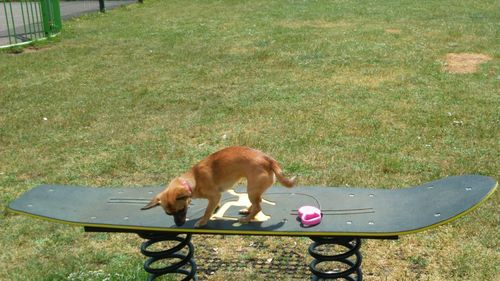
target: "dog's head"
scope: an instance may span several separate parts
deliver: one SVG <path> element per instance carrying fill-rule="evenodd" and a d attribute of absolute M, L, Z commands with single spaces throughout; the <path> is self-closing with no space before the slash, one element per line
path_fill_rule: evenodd
<path fill-rule="evenodd" d="M 177 226 L 181 226 L 185 223 L 186 219 L 187 210 L 191 200 L 191 192 L 182 185 L 177 183 L 173 181 L 166 189 L 158 194 L 145 206 L 140 210 L 145 210 L 150 209 L 157 206 L 161 206 L 167 215 L 171 215 L 174 217 L 174 221 Z"/>

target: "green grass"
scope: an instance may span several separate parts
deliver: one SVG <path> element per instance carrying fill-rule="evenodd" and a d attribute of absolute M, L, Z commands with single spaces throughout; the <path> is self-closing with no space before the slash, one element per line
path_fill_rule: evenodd
<path fill-rule="evenodd" d="M 247 145 L 263 150 L 279 160 L 288 174 L 298 174 L 303 185 L 402 187 L 457 174 L 484 174 L 500 179 L 499 150 L 500 67 L 499 58 L 500 3 L 495 1 L 167 1 L 148 0 L 142 5 L 134 4 L 100 15 L 89 15 L 64 22 L 64 31 L 56 41 L 26 49 L 20 54 L 0 52 L 0 194 L 2 211 L 15 198 L 36 184 L 49 183 L 103 186 L 140 186 L 164 183 L 210 153 L 228 145 Z M 143 280 L 142 258 L 138 251 L 139 239 L 131 235 L 84 234 L 82 230 L 32 219 L 3 212 L 0 216 L 1 280 Z M 397 242 L 369 241 L 364 248 L 365 257 L 363 268 L 369 280 L 494 280 L 500 266 L 498 226 L 500 222 L 498 193 L 476 211 L 455 222 L 431 231 L 403 237 Z M 198 243 L 221 248 L 226 259 L 266 256 L 266 249 L 256 253 L 247 251 L 249 241 L 262 240 L 271 248 L 296 243 L 305 250 L 308 239 L 227 237 L 222 241 L 215 237 Z M 446 53 L 485 53 L 493 58 L 471 74 L 452 74 L 442 70 Z M 230 273 L 237 279 L 260 278 L 250 270 Z M 215 274 L 210 280 L 224 280 L 224 275 Z M 287 279 L 284 271 L 276 279 Z"/>

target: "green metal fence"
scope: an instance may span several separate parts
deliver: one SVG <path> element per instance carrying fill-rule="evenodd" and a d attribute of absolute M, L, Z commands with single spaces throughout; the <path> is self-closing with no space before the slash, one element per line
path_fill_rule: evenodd
<path fill-rule="evenodd" d="M 6 47 L 19 44 L 23 44 L 29 42 L 52 36 L 60 32 L 61 28 L 61 21 L 59 0 L 0 0 L 0 47 Z"/>

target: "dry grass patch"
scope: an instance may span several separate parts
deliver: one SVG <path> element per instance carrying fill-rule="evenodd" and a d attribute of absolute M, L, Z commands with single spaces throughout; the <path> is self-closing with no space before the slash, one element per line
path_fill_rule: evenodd
<path fill-rule="evenodd" d="M 491 60 L 493 58 L 490 56 L 485 54 L 469 53 L 450 53 L 446 55 L 445 60 L 444 70 L 451 73 L 461 74 L 474 73 L 477 71 L 477 67 L 481 64 Z"/>
<path fill-rule="evenodd" d="M 332 22 L 334 21 L 318 20 L 294 21 L 291 21 L 287 20 L 288 21 L 283 21 L 278 24 L 278 25 L 283 27 L 296 29 L 299 28 L 320 28 L 325 29 L 351 26 L 353 24 L 343 21 L 338 21 Z"/>
<path fill-rule="evenodd" d="M 399 34 L 401 33 L 401 29 L 391 28 L 387 29 L 386 28 L 385 32 L 391 34 Z"/>
<path fill-rule="evenodd" d="M 376 89 L 380 87 L 385 83 L 395 82 L 401 74 L 396 71 L 389 69 L 380 69 L 372 70 L 364 69 L 364 71 L 359 71 L 347 69 L 340 73 L 335 74 L 330 77 L 326 79 L 322 79 L 324 84 L 331 86 L 338 85 L 355 85 L 368 88 L 369 89 Z"/>
<path fill-rule="evenodd" d="M 330 78 L 330 84 L 336 85 L 340 84 L 341 85 L 356 85 L 366 87 L 370 89 L 375 89 L 381 86 L 383 83 L 395 81 L 397 78 L 395 73 L 387 72 L 382 72 L 380 73 L 365 74 L 361 73 L 354 73 L 351 75 L 340 75 L 342 76 L 335 75 Z"/>

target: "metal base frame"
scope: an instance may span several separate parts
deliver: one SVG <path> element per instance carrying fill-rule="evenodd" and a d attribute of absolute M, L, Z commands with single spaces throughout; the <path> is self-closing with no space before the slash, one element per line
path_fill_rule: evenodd
<path fill-rule="evenodd" d="M 85 232 L 121 232 L 134 233 L 147 240 L 141 244 L 141 253 L 148 257 L 144 265 L 145 271 L 149 273 L 148 281 L 167 274 L 176 274 L 186 276 L 181 280 L 199 280 L 196 274 L 197 266 L 194 260 L 194 247 L 191 242 L 192 234 L 180 233 L 158 232 L 140 232 L 132 230 L 105 228 L 85 227 Z M 352 237 L 325 237 L 313 236 L 309 238 L 313 241 L 307 250 L 314 260 L 309 264 L 309 268 L 312 274 L 312 280 L 322 280 L 327 279 L 334 280 L 363 281 L 361 266 L 362 260 L 362 256 L 360 252 L 361 244 L 361 239 L 398 240 L 399 236 L 374 236 Z M 179 242 L 176 245 L 165 250 L 152 250 L 153 247 L 159 248 L 160 243 L 169 241 Z M 163 262 L 164 265 L 166 260 L 171 265 L 160 267 L 153 266 L 157 262 Z M 330 269 L 325 269 L 328 265 Z"/>
<path fill-rule="evenodd" d="M 193 258 L 194 252 L 194 247 L 191 242 L 192 234 L 166 233 L 138 233 L 140 237 L 147 240 L 141 244 L 141 253 L 149 258 L 144 263 L 144 270 L 149 273 L 148 281 L 154 280 L 158 277 L 168 274 L 180 274 L 186 276 L 181 280 L 198 280 L 196 274 L 197 266 Z M 309 265 L 310 270 L 313 275 L 311 280 L 340 279 L 351 281 L 363 281 L 361 266 L 362 260 L 362 256 L 360 252 L 361 242 L 361 238 L 345 237 L 309 237 L 313 241 L 308 250 L 309 254 L 313 257 L 313 261 Z M 166 250 L 149 250 L 155 245 L 167 241 L 177 241 L 178 244 Z M 160 267 L 154 267 L 155 263 L 160 262 L 168 259 L 171 265 Z M 327 264 L 335 267 L 327 270 L 321 268 Z M 181 252 L 187 250 L 187 254 Z"/>

